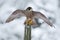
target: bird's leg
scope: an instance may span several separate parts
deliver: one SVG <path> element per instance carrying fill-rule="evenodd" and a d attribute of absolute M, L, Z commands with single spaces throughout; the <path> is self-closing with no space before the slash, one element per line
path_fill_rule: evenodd
<path fill-rule="evenodd" d="M 26 20 L 24 24 L 28 25 L 32 25 L 33 23 L 32 19 L 30 18 Z"/>

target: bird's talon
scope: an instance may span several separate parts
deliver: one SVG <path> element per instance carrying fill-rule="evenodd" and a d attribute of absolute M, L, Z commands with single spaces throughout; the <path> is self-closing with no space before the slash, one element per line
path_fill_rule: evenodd
<path fill-rule="evenodd" d="M 26 21 L 24 24 L 30 25 L 34 24 L 33 23 L 31 19 L 27 20 Z"/>

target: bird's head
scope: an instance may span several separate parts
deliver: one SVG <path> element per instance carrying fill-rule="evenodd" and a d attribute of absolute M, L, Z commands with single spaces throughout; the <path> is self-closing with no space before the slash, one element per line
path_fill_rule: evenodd
<path fill-rule="evenodd" d="M 32 7 L 29 7 L 25 10 L 32 11 Z"/>

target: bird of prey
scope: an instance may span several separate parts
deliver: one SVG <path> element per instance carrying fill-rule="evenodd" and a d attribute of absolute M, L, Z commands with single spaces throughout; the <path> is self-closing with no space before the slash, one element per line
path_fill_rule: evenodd
<path fill-rule="evenodd" d="M 28 20 L 31 20 L 29 19 L 33 20 L 33 24 L 31 25 L 37 25 L 37 24 L 35 20 L 35 18 L 39 18 L 43 20 L 45 22 L 52 27 L 53 26 L 54 26 L 45 15 L 44 15 L 40 12 L 34 11 L 33 12 L 32 7 L 28 7 L 26 10 L 22 10 L 18 9 L 11 14 L 6 21 L 6 23 L 7 23 L 15 19 L 16 18 L 23 17 L 21 16 L 26 16 L 26 18 L 27 18 L 25 22 Z M 24 24 L 25 24 L 25 23 L 24 22 Z"/>

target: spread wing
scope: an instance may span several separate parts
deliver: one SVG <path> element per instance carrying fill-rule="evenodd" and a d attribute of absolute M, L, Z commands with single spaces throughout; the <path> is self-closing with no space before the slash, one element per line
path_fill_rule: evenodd
<path fill-rule="evenodd" d="M 10 15 L 6 21 L 7 22 L 9 22 L 15 19 L 16 18 L 18 18 L 22 16 L 25 16 L 24 11 L 25 10 L 17 10 L 15 11 Z"/>
<path fill-rule="evenodd" d="M 46 16 L 41 13 L 42 12 L 37 12 L 33 11 L 34 17 L 36 18 L 40 18 L 46 22 L 46 23 L 52 27 L 53 25 Z"/>

